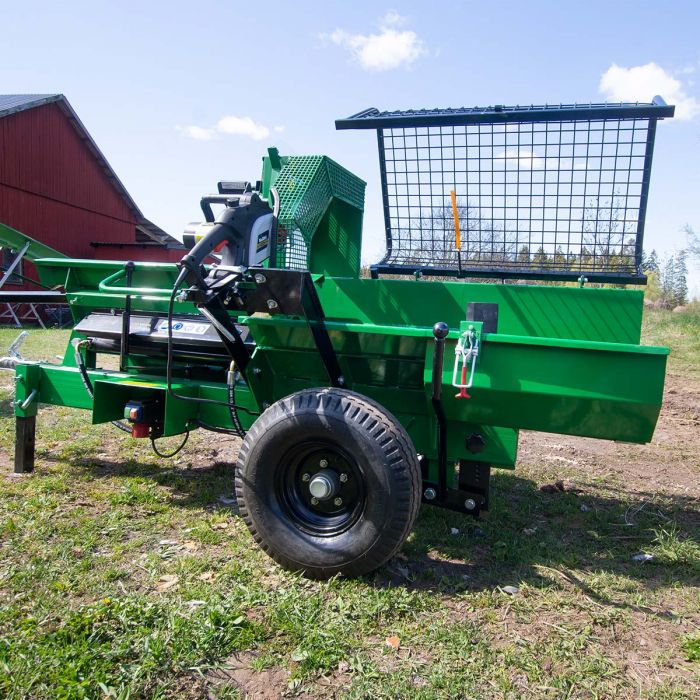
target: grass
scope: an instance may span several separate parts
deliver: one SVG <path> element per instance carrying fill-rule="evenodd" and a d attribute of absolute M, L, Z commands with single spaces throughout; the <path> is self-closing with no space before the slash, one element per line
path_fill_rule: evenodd
<path fill-rule="evenodd" d="M 673 313 L 668 311 L 655 309 L 646 309 L 644 318 L 643 335 L 646 343 L 670 347 L 672 351 L 670 363 L 671 368 L 696 381 L 700 381 L 700 363 L 698 359 L 700 355 L 700 302 L 694 302 L 682 313 Z"/>
<path fill-rule="evenodd" d="M 188 448 L 173 461 L 158 460 L 143 442 L 133 441 L 107 426 L 91 426 L 87 414 L 60 407 L 42 407 L 37 427 L 37 472 L 23 477 L 9 476 L 13 436 L 11 375 L 0 374 L 0 453 L 5 471 L 0 480 L 0 698 L 245 698 L 274 690 L 289 697 L 400 698 L 696 698 L 700 692 L 700 515 L 697 496 L 697 416 L 682 406 L 697 399 L 700 382 L 700 314 L 653 311 L 646 317 L 645 342 L 672 345 L 670 372 L 682 394 L 666 413 L 660 440 L 671 429 L 674 439 L 645 446 L 618 445 L 553 436 L 525 435 L 518 470 L 495 472 L 491 513 L 481 520 L 425 507 L 403 551 L 378 573 L 357 581 L 309 582 L 274 566 L 254 545 L 238 515 L 218 497 L 231 494 L 235 442 L 195 433 Z M 61 331 L 32 331 L 23 351 L 28 357 L 50 359 L 63 353 L 68 334 Z M 577 486 L 557 494 L 542 493 L 538 487 L 565 477 Z M 16 331 L 1 329 L 0 349 L 8 346 Z M 640 466 L 659 464 L 666 482 Z M 632 559 L 640 551 L 654 556 L 648 563 Z M 519 588 L 513 596 L 503 591 L 506 585 Z"/>

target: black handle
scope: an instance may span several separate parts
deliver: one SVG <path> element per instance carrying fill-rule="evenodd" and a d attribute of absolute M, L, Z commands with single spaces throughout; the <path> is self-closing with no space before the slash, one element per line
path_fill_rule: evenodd
<path fill-rule="evenodd" d="M 131 295 L 127 294 L 125 297 L 124 307 L 122 317 L 122 326 L 120 348 L 120 371 L 126 371 L 126 361 L 129 354 L 129 341 L 130 327 L 131 305 Z M 129 261 L 124 264 L 125 274 L 125 285 L 129 289 L 132 285 L 133 272 L 135 268 L 135 262 Z"/>
<path fill-rule="evenodd" d="M 228 206 L 232 206 L 238 202 L 241 198 L 227 194 L 219 194 L 217 195 L 206 195 L 201 198 L 200 203 L 201 208 L 207 222 L 212 223 L 216 220 L 212 210 L 211 203 L 219 203 Z"/>
<path fill-rule="evenodd" d="M 435 350 L 433 360 L 432 383 L 432 403 L 437 421 L 438 480 L 438 498 L 440 502 L 444 501 L 447 495 L 447 441 L 446 437 L 447 423 L 445 414 L 441 399 L 442 375 L 445 344 L 445 340 L 449 332 L 449 326 L 443 322 L 437 322 L 433 328 L 433 334 L 435 338 Z"/>
<path fill-rule="evenodd" d="M 445 339 L 449 332 L 449 326 L 443 322 L 437 322 L 433 328 L 433 334 L 435 338 L 435 350 L 433 359 L 432 382 L 432 398 L 439 401 L 441 397 L 442 377 L 444 355 Z"/>

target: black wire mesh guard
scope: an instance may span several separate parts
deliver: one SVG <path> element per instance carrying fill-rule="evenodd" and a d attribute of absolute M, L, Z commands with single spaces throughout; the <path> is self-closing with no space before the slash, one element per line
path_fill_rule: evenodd
<path fill-rule="evenodd" d="M 657 119 L 673 116 L 674 108 L 656 97 L 652 103 L 472 108 L 386 112 L 371 109 L 335 123 L 338 129 L 377 129 L 387 247 L 386 256 L 372 268 L 373 273 L 417 273 L 452 276 L 551 279 L 585 278 L 613 282 L 645 282 L 642 270 L 642 242 Z M 450 192 L 455 192 L 461 239 L 459 244 Z"/>

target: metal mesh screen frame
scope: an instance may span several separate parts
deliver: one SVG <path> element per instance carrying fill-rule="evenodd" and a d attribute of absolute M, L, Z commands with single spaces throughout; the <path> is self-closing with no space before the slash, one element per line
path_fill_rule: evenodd
<path fill-rule="evenodd" d="M 380 113 L 371 109 L 335 124 L 340 128 L 377 128 L 387 248 L 386 256 L 373 268 L 373 272 L 414 273 L 453 276 L 574 280 L 582 276 L 599 281 L 641 283 L 646 280 L 641 268 L 644 225 L 657 120 L 674 112 L 657 97 L 652 104 L 481 108 Z M 455 192 L 462 243 L 458 246 L 450 192 Z"/>
<path fill-rule="evenodd" d="M 365 185 L 363 181 L 328 157 L 322 156 L 290 156 L 275 183 L 280 199 L 281 205 L 278 217 L 275 256 L 276 267 L 301 270 L 307 270 L 310 266 L 309 253 L 313 236 L 334 196 L 359 210 L 363 210 Z"/>

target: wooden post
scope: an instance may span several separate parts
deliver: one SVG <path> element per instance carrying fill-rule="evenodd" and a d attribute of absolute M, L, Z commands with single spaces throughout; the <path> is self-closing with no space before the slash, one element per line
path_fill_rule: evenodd
<path fill-rule="evenodd" d="M 24 417 L 16 416 L 16 423 L 15 450 L 14 473 L 28 473 L 33 472 L 34 468 L 35 450 L 35 434 L 36 416 Z"/>

